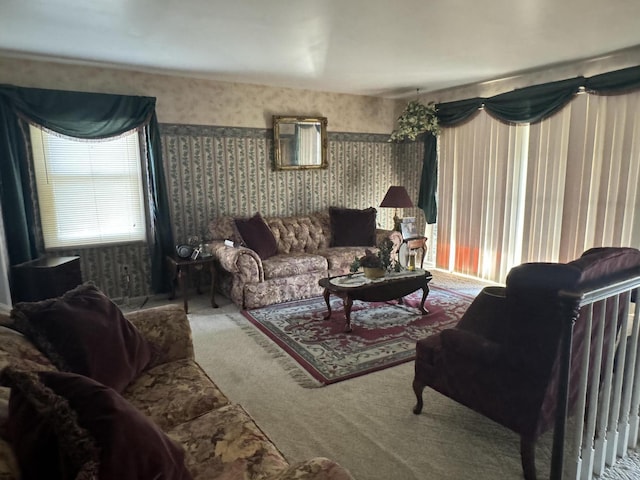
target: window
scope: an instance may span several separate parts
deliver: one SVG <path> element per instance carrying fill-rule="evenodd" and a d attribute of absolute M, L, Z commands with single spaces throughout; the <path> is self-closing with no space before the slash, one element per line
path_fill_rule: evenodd
<path fill-rule="evenodd" d="M 133 131 L 117 138 L 90 141 L 58 136 L 34 126 L 30 126 L 38 198 L 45 245 L 46 249 L 141 241 L 146 240 L 146 228 L 138 131 Z"/>

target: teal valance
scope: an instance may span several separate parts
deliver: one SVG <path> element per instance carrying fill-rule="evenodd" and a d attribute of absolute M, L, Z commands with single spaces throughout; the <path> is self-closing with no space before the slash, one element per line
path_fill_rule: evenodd
<path fill-rule="evenodd" d="M 570 79 L 522 88 L 488 98 L 479 97 L 452 102 L 441 103 L 437 105 L 437 116 L 441 126 L 452 126 L 466 120 L 482 107 L 491 115 L 507 123 L 535 123 L 551 115 L 566 105 L 583 86 L 588 93 L 605 94 L 615 94 L 640 88 L 640 66 L 638 66 L 586 78 L 581 76 Z"/>
<path fill-rule="evenodd" d="M 165 187 L 160 138 L 155 110 L 156 98 L 149 97 L 25 88 L 9 85 L 0 85 L 0 195 L 10 264 L 15 264 L 30 260 L 38 256 L 34 234 L 35 221 L 27 165 L 28 159 L 24 136 L 19 123 L 20 118 L 67 136 L 86 139 L 101 139 L 115 136 L 140 127 L 145 127 L 146 159 L 149 176 L 149 197 L 152 237 L 151 252 L 152 286 L 155 291 L 166 291 L 165 256 L 174 248 L 170 223 L 167 192 Z"/>
<path fill-rule="evenodd" d="M 603 95 L 624 93 L 630 91 L 640 89 L 640 65 L 587 78 L 581 76 L 570 79 L 522 88 L 488 98 L 477 97 L 458 101 L 437 104 L 437 117 L 441 126 L 450 127 L 468 120 L 482 108 L 490 115 L 507 123 L 536 123 L 550 116 L 565 106 L 583 88 L 590 93 Z M 437 146 L 428 145 L 430 134 L 425 134 L 425 153 L 420 188 L 419 206 L 423 209 L 427 223 L 436 223 L 436 196 L 432 186 L 437 184 Z"/>

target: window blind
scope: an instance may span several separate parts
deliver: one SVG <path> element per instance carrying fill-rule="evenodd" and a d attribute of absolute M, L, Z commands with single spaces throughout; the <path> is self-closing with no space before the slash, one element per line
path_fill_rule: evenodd
<path fill-rule="evenodd" d="M 55 135 L 34 126 L 30 126 L 39 207 L 45 245 L 47 249 L 142 241 L 146 239 L 146 227 L 143 194 L 139 139 L 138 132 L 134 131 L 116 138 L 97 141 L 76 140 Z"/>

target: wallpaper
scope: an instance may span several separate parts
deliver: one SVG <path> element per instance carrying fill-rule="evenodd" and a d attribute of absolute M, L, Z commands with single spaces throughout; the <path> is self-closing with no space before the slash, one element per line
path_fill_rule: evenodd
<path fill-rule="evenodd" d="M 266 129 L 272 128 L 272 115 L 287 115 L 325 116 L 329 119 L 328 131 L 389 134 L 393 130 L 395 120 L 404 106 L 404 101 L 374 97 L 276 87 L 220 81 L 213 78 L 197 78 L 130 70 L 29 60 L 0 56 L 0 83 L 28 87 L 149 96 L 157 98 L 157 115 L 160 123 L 175 124 L 220 125 Z"/>
<path fill-rule="evenodd" d="M 150 96 L 157 98 L 157 113 L 160 124 L 167 184 L 170 195 L 170 211 L 176 242 L 184 242 L 188 236 L 206 234 L 208 223 L 220 214 L 250 215 L 259 210 L 264 216 L 307 213 L 333 205 L 360 208 L 379 205 L 389 185 L 405 185 L 412 198 L 417 198 L 422 155 L 418 144 L 388 144 L 387 139 L 405 102 L 380 98 L 226 82 L 213 79 L 180 77 L 159 73 L 21 59 L 0 56 L 0 83 L 29 87 Z M 149 296 L 149 253 L 144 243 L 103 248 L 73 249 L 55 252 L 60 255 L 80 255 L 83 279 L 93 281 L 113 298 Z M 272 118 L 273 114 L 323 116 L 328 118 L 329 146 L 329 168 L 321 171 L 275 172 L 272 167 Z M 378 208 L 378 222 L 382 227 L 391 228 L 393 211 Z M 422 214 L 416 209 L 402 213 L 423 220 Z"/>
<path fill-rule="evenodd" d="M 413 153 L 398 154 L 409 147 L 387 143 L 388 135 L 341 133 L 328 133 L 328 168 L 321 170 L 277 171 L 273 170 L 272 130 L 176 125 L 162 125 L 163 153 L 171 202 L 171 214 L 176 242 L 185 241 L 188 236 L 206 234 L 210 220 L 222 215 L 249 216 L 259 211 L 263 216 L 282 216 L 310 213 L 333 206 L 364 208 L 371 206 L 378 208 L 378 224 L 384 228 L 391 228 L 393 211 L 378 207 L 389 185 L 404 184 L 413 198 L 417 198 L 419 174 L 421 170 L 421 163 Z"/>
<path fill-rule="evenodd" d="M 209 223 L 220 215 L 249 216 L 259 211 L 263 216 L 278 216 L 310 213 L 333 206 L 356 208 L 376 207 L 378 211 L 378 226 L 392 229 L 394 210 L 378 207 L 390 185 L 404 185 L 412 199 L 417 199 L 422 158 L 420 144 L 392 144 L 387 142 L 388 135 L 352 133 L 328 133 L 328 168 L 323 170 L 277 171 L 273 170 L 272 129 L 264 129 L 166 124 L 160 124 L 163 158 L 170 203 L 170 214 L 176 244 L 186 242 L 189 236 L 207 237 Z M 73 249 L 56 252 L 61 255 L 80 255 L 84 281 L 91 280 L 111 297 L 121 301 L 151 295 L 149 253 L 145 244 L 95 248 Z M 424 227 L 424 217 L 418 208 L 399 211 L 402 216 L 416 216 L 420 232 Z"/>

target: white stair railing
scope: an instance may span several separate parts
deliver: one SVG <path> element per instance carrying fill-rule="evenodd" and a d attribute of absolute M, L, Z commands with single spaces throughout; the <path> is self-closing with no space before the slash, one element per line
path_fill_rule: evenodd
<path fill-rule="evenodd" d="M 640 320 L 640 305 L 631 301 L 632 297 L 640 304 L 640 276 L 634 276 L 611 285 L 585 292 L 561 292 L 560 297 L 567 310 L 561 355 L 559 394 L 552 455 L 551 479 L 591 480 L 600 476 L 619 459 L 625 457 L 630 449 L 637 449 L 639 441 L 640 409 L 640 356 L 639 352 Z M 572 344 L 574 327 L 577 321 L 590 333 L 585 335 L 580 346 L 583 350 L 580 357 L 572 359 L 580 365 L 579 374 L 570 375 L 573 349 L 579 347 Z M 570 397 L 570 392 L 577 389 L 576 397 Z M 570 382 L 579 382 L 572 386 Z"/>

